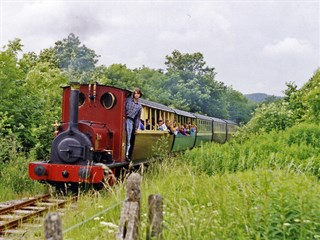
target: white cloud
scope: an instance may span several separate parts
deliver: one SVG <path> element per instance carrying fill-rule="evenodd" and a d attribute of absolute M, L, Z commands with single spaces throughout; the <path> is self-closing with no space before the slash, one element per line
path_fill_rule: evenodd
<path fill-rule="evenodd" d="M 286 38 L 274 44 L 269 44 L 264 47 L 262 51 L 263 54 L 267 56 L 278 56 L 285 55 L 285 57 L 288 57 L 288 55 L 303 55 L 308 54 L 312 52 L 312 47 L 309 41 L 307 40 L 301 40 L 294 38 Z"/>
<path fill-rule="evenodd" d="M 315 69 L 320 66 L 319 37 L 319 3 L 310 1 L 206 1 L 171 1 L 167 0 L 143 1 L 124 0 L 116 1 L 100 0 L 96 1 L 82 0 L 69 0 L 61 1 L 53 0 L 1 1 L 2 9 L 0 27 L 0 48 L 15 37 L 22 39 L 23 48 L 25 52 L 32 51 L 38 52 L 53 45 L 57 41 L 67 37 L 71 32 L 80 38 L 81 42 L 101 56 L 99 60 L 99 64 L 109 65 L 115 63 L 122 63 L 131 68 L 144 65 L 153 68 L 164 68 L 165 56 L 170 54 L 175 48 L 184 53 L 202 52 L 207 64 L 218 72 L 217 78 L 228 85 L 232 85 L 237 90 L 247 93 L 256 91 L 277 94 L 281 93 L 285 82 L 303 83 L 309 79 Z"/>

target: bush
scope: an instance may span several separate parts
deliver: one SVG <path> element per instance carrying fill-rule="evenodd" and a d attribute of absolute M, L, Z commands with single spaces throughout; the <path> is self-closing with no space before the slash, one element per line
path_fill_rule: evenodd
<path fill-rule="evenodd" d="M 35 182 L 30 179 L 28 175 L 28 164 L 29 160 L 26 158 L 25 153 L 21 151 L 21 145 L 14 137 L 9 136 L 0 138 L 0 158 L 0 191 L 1 201 L 6 200 L 13 198 L 17 195 L 25 194 L 29 194 L 33 192 L 44 192 L 44 185 Z"/>
<path fill-rule="evenodd" d="M 304 124 L 298 125 L 287 130 L 278 132 L 274 131 L 268 133 L 252 134 L 249 138 L 245 140 L 229 142 L 223 145 L 215 144 L 208 144 L 184 153 L 184 160 L 190 163 L 210 175 L 219 173 L 243 171 L 250 169 L 263 168 L 275 169 L 280 168 L 298 172 L 306 172 L 314 175 L 320 177 L 320 127 L 316 124 Z"/>

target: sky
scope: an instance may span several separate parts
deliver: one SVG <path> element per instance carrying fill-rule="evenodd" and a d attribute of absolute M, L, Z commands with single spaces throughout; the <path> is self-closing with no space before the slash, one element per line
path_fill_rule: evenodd
<path fill-rule="evenodd" d="M 165 57 L 175 50 L 189 54 L 201 52 L 207 65 L 215 68 L 216 80 L 222 82 L 243 94 L 256 93 L 264 93 L 283 97 L 283 92 L 286 88 L 286 83 L 295 83 L 299 88 L 309 80 L 320 66 L 320 0 L 229 0 L 185 1 L 181 0 L 143 1 L 71 0 L 60 1 L 48 0 L 28 1 L 0 0 L 0 48 L 16 38 L 22 39 L 23 52 L 34 52 L 38 53 L 45 48 L 53 47 L 55 42 L 67 38 L 70 33 L 74 33 L 84 45 L 93 50 L 100 56 L 98 64 L 108 66 L 115 63 L 121 63 L 132 69 L 144 66 L 156 69 L 165 69 Z"/>

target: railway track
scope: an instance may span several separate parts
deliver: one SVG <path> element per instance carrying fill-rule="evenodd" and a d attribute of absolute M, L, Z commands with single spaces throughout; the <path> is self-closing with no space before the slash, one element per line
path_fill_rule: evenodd
<path fill-rule="evenodd" d="M 15 229 L 21 225 L 21 224 L 26 222 L 32 218 L 36 216 L 40 216 L 52 209 L 60 208 L 71 201 L 75 201 L 78 197 L 66 198 L 60 199 L 52 198 L 50 194 L 43 194 L 45 195 L 40 195 L 32 197 L 25 199 L 12 201 L 0 204 L 0 240 L 5 239 L 4 237 L 19 231 L 20 230 Z"/>

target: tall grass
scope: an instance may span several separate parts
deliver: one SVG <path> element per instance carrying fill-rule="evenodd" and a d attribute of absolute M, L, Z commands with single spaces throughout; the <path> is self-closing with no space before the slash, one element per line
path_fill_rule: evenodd
<path fill-rule="evenodd" d="M 165 163 L 160 167 L 161 171 L 148 173 L 148 178 L 145 184 L 147 194 L 154 192 L 162 194 L 165 200 L 165 220 L 164 239 L 311 239 L 320 238 L 320 192 L 320 186 L 316 178 L 302 173 L 294 173 L 279 169 L 270 170 L 264 169 L 249 170 L 242 172 L 219 174 L 212 176 L 194 169 L 188 165 L 170 161 L 170 163 Z"/>
<path fill-rule="evenodd" d="M 247 141 L 239 143 L 235 141 L 223 145 L 213 144 L 208 144 L 201 147 L 185 153 L 183 161 L 187 162 L 210 175 L 219 173 L 243 171 L 251 169 L 262 168 L 274 169 L 277 168 L 289 169 L 313 174 L 314 175 L 320 177 L 320 126 L 312 124 L 303 124 L 292 128 L 287 131 L 266 133 L 259 135 L 253 136 Z"/>
<path fill-rule="evenodd" d="M 5 148 L 5 158 L 0 158 L 0 201 L 3 201 L 15 199 L 21 196 L 28 195 L 35 193 L 41 193 L 45 191 L 45 186 L 41 184 L 31 180 L 28 176 L 28 164 L 29 160 L 24 152 L 21 152 L 19 145 L 16 140 L 12 139 L 9 145 L 9 141 L 1 141 L 0 147 Z"/>
<path fill-rule="evenodd" d="M 320 186 L 316 177 L 299 172 L 295 172 L 278 169 L 269 170 L 260 168 L 232 173 L 222 173 L 211 176 L 183 162 L 183 156 L 167 159 L 160 163 L 152 164 L 143 176 L 141 214 L 140 239 L 146 239 L 147 212 L 148 214 L 147 201 L 149 194 L 161 194 L 164 199 L 164 218 L 163 239 L 302 239 L 320 239 Z M 125 192 L 123 182 L 108 191 L 83 195 L 77 205 L 69 207 L 63 218 L 63 230 L 69 229 L 76 224 L 87 219 L 103 210 L 120 202 L 125 199 Z M 117 206 L 80 226 L 64 234 L 64 239 L 115 239 L 122 205 Z M 42 239 L 43 235 L 38 233 L 37 237 L 29 235 L 26 239 Z"/>
<path fill-rule="evenodd" d="M 147 172 L 143 172 L 140 239 L 146 239 L 147 212 L 147 199 L 150 194 L 161 194 L 164 199 L 164 220 L 163 239 L 296 239 L 320 239 L 320 197 L 319 170 L 319 141 L 320 131 L 318 125 L 299 125 L 285 132 L 257 135 L 256 137 L 240 143 L 235 141 L 224 145 L 205 145 L 199 148 L 188 151 L 176 157 L 167 158 L 160 162 L 151 163 Z M 82 222 L 125 199 L 125 182 L 120 182 L 118 185 L 103 192 L 81 195 L 81 199 L 76 206 L 70 205 L 63 217 L 63 230 L 72 229 L 64 234 L 64 239 L 115 239 L 116 232 L 121 210 L 121 204 L 75 228 L 71 228 L 76 224 Z M 43 229 L 33 234 L 26 234 L 26 239 L 43 239 Z"/>

